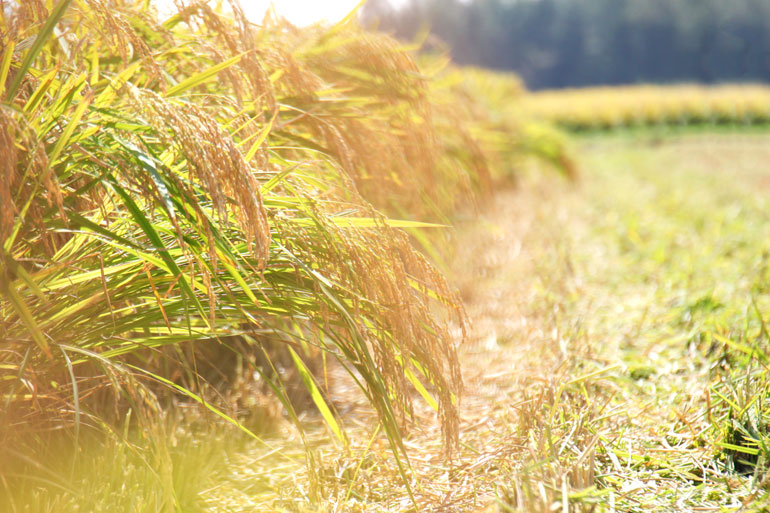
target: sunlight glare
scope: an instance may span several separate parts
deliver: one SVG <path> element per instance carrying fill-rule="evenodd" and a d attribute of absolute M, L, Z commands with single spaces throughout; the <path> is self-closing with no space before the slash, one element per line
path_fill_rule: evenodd
<path fill-rule="evenodd" d="M 267 0 L 252 0 L 241 3 L 248 17 L 253 21 L 259 21 L 272 4 L 278 14 L 283 16 L 296 25 L 306 25 L 321 21 L 335 22 L 345 17 L 360 2 L 356 0 L 279 0 L 275 1 Z"/>

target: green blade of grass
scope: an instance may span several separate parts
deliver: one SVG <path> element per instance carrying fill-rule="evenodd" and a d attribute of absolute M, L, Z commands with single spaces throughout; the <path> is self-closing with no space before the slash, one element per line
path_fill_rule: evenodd
<path fill-rule="evenodd" d="M 268 123 L 258 133 L 254 142 L 244 157 L 245 161 L 248 162 L 254 157 L 261 146 L 267 138 L 271 131 L 273 127 L 274 123 L 277 118 L 280 108 L 274 114 Z"/>
<path fill-rule="evenodd" d="M 204 71 L 190 77 L 167 90 L 165 96 L 170 97 L 178 95 L 185 91 L 203 83 L 216 75 L 221 71 L 237 63 L 245 56 L 247 52 L 245 52 L 217 64 Z"/>
<path fill-rule="evenodd" d="M 328 219 L 339 227 L 348 228 L 376 228 L 385 225 L 394 228 L 447 228 L 448 226 L 439 224 L 416 221 L 381 218 L 382 219 L 367 217 L 351 217 L 333 216 Z M 288 220 L 292 223 L 301 226 L 314 226 L 318 223 L 314 219 L 304 218 L 296 218 Z"/>
<path fill-rule="evenodd" d="M 56 144 L 49 155 L 49 159 L 52 163 L 56 163 L 56 161 L 63 150 L 68 143 L 90 103 L 93 98 L 93 93 L 88 93 L 81 101 L 72 116 L 66 127 L 58 139 Z"/>
<path fill-rule="evenodd" d="M 0 284 L 0 291 L 6 298 L 19 316 L 35 342 L 38 346 L 49 359 L 53 358 L 48 342 L 28 306 L 22 297 L 17 292 L 13 285 L 2 280 Z"/>
<path fill-rule="evenodd" d="M 347 443 L 346 438 L 335 417 L 323 397 L 310 372 L 302 360 L 292 348 L 288 346 L 288 349 L 301 378 L 313 401 L 329 427 L 340 442 Z"/>
<path fill-rule="evenodd" d="M 270 444 L 258 436 L 241 423 L 228 415 L 198 395 L 184 387 L 173 382 L 159 375 L 137 366 L 129 364 L 127 366 L 156 380 L 168 386 L 199 403 L 209 410 L 229 423 L 233 425 L 246 434 L 272 450 L 277 450 Z M 293 458 L 283 455 L 293 461 Z"/>
<path fill-rule="evenodd" d="M 15 48 L 15 41 L 11 41 L 4 45 L 5 49 L 2 55 L 2 60 L 0 60 L 0 97 L 4 91 L 5 86 L 12 60 Z"/>

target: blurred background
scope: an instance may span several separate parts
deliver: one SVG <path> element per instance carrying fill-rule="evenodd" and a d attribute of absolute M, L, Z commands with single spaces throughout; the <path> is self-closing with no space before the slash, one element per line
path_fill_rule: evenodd
<path fill-rule="evenodd" d="M 766 82 L 770 77 L 770 2 L 762 0 L 411 0 L 405 3 L 389 0 L 369 0 L 361 13 L 366 22 L 409 41 L 428 28 L 435 37 L 447 45 L 456 63 L 517 72 L 530 90 L 597 85 L 688 82 L 708 83 L 731 82 Z"/>

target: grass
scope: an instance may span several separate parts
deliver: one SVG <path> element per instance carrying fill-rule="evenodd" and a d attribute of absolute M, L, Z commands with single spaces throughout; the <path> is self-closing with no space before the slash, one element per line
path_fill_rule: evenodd
<path fill-rule="evenodd" d="M 638 468 L 641 475 L 661 477 L 658 496 L 647 500 L 682 504 L 686 507 L 763 502 L 762 477 L 766 471 L 762 463 L 740 467 L 744 447 L 754 444 L 745 433 L 748 412 L 762 417 L 763 392 L 761 383 L 766 375 L 761 362 L 767 341 L 764 326 L 768 303 L 764 290 L 763 262 L 767 235 L 766 199 L 758 159 L 762 159 L 764 139 L 759 137 L 708 139 L 698 144 L 681 143 L 682 155 L 674 177 L 649 177 L 657 191 L 672 189 L 667 193 L 639 190 L 649 209 L 628 213 L 623 222 L 632 246 L 629 264 L 637 269 L 636 278 L 647 286 L 657 284 L 645 322 L 654 323 L 641 340 L 629 340 L 623 350 L 631 362 L 644 355 L 654 355 L 659 360 L 650 362 L 660 370 L 641 382 L 643 389 L 656 391 L 648 400 L 651 407 L 667 409 L 667 423 L 657 430 L 660 440 L 638 439 L 641 449 L 676 449 L 660 463 Z M 689 484 L 678 476 L 694 476 Z M 725 444 L 736 445 L 734 453 Z"/>
<path fill-rule="evenodd" d="M 581 164 L 585 179 L 578 194 L 568 194 L 557 201 L 568 203 L 568 229 L 556 239 L 568 248 L 542 276 L 557 275 L 558 267 L 569 268 L 567 279 L 547 279 L 544 290 L 556 311 L 548 328 L 568 333 L 557 342 L 566 354 L 572 353 L 573 378 L 568 378 L 540 408 L 551 418 L 533 431 L 547 442 L 532 448 L 532 461 L 503 488 L 502 503 L 529 511 L 546 509 L 568 497 L 569 511 L 608 511 L 678 510 L 759 511 L 766 506 L 764 447 L 766 319 L 768 304 L 763 270 L 768 236 L 767 200 L 761 168 L 767 136 L 700 135 L 649 144 L 617 139 L 593 139 L 583 145 Z M 536 409 L 532 417 L 543 419 Z"/>

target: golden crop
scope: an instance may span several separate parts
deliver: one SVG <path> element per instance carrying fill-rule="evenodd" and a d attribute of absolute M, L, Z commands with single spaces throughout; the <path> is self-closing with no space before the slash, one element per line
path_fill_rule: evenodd
<path fill-rule="evenodd" d="M 536 92 L 528 96 L 524 102 L 526 111 L 533 115 L 572 129 L 609 128 L 623 126 L 716 124 L 760 124 L 770 122 L 770 87 L 762 85 L 747 85 L 708 86 L 688 85 L 655 86 L 651 85 L 585 88 Z"/>
<path fill-rule="evenodd" d="M 402 450 L 400 428 L 408 417 L 414 388 L 438 411 L 448 449 L 456 443 L 461 378 L 450 326 L 465 327 L 466 318 L 458 295 L 403 229 L 432 228 L 478 197 L 510 159 L 526 152 L 564 155 L 559 142 L 544 145 L 507 105 L 524 93 L 514 78 L 456 71 L 436 57 L 420 64 L 397 40 L 363 30 L 352 18 L 331 27 L 297 28 L 268 16 L 260 25 L 247 20 L 236 3 L 226 13 L 195 0 L 163 20 L 148 1 L 108 0 L 28 0 L 0 13 L 0 368 L 1 447 L 13 445 L 27 458 L 0 469 L 23 467 L 47 452 L 48 443 L 65 433 L 74 438 L 120 423 L 120 413 L 131 407 L 144 427 L 160 415 L 160 399 L 172 392 L 202 404 L 245 431 L 216 386 L 198 372 L 200 360 L 213 356 L 263 373 L 292 419 L 297 418 L 266 348 L 283 348 L 334 435 L 344 441 L 345 433 L 310 360 L 335 361 L 350 373 L 378 414 L 396 457 Z M 39 435 L 25 437 L 32 425 Z"/>

